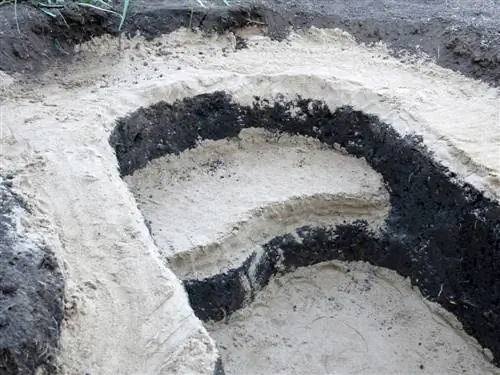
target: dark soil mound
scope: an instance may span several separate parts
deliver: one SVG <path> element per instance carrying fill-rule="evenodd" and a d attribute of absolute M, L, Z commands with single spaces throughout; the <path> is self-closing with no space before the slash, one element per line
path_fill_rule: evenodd
<path fill-rule="evenodd" d="M 57 347 L 63 313 L 63 304 L 64 282 L 58 264 L 50 247 L 33 242 L 22 229 L 17 227 L 16 218 L 20 215 L 30 215 L 30 207 L 8 188 L 13 183 L 0 177 L 0 327 L 0 374 L 33 374 L 40 365 L 50 372 L 55 372 L 55 351 Z"/>

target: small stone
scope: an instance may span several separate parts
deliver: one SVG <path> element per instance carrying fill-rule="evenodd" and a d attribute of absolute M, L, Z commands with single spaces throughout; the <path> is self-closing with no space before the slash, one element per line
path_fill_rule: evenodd
<path fill-rule="evenodd" d="M 9 319 L 7 315 L 5 314 L 0 314 L 0 327 L 4 327 L 8 325 L 9 321 Z"/>
<path fill-rule="evenodd" d="M 483 353 L 487 359 L 491 362 L 495 361 L 494 360 L 494 356 L 492 352 L 489 348 L 483 348 Z"/>
<path fill-rule="evenodd" d="M 88 281 L 84 282 L 84 285 L 89 288 L 95 290 L 97 290 L 97 286 L 91 281 Z"/>
<path fill-rule="evenodd" d="M 0 291 L 4 294 L 11 294 L 15 292 L 19 287 L 19 285 L 13 282 L 2 282 L 4 283 L 0 283 Z"/>

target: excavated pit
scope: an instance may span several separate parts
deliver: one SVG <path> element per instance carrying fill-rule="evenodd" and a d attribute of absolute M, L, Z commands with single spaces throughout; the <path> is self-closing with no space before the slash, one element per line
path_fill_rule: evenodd
<path fill-rule="evenodd" d="M 183 2 L 143 2 L 127 13 L 120 38 L 114 40 L 120 19 L 114 14 L 68 2 L 57 6 L 57 17 L 50 17 L 29 2 L 3 2 L 0 11 L 4 31 L 0 37 L 1 144 L 0 211 L 0 373 L 53 373 L 60 369 L 67 373 L 225 373 L 329 373 L 401 373 L 490 373 L 491 368 L 478 367 L 477 349 L 466 337 L 460 340 L 463 330 L 453 317 L 428 300 L 437 301 L 456 314 L 468 332 L 490 349 L 499 364 L 498 229 L 498 206 L 483 197 L 499 200 L 497 110 L 500 75 L 497 10 L 492 1 L 469 4 L 454 0 L 430 5 L 428 1 L 303 2 L 297 1 L 231 2 L 205 1 L 209 8 L 197 8 Z M 147 200 L 162 190 L 135 178 L 153 170 L 145 163 L 154 159 L 161 171 L 164 160 L 183 150 L 181 158 L 205 147 L 211 141 L 193 140 L 192 134 L 215 140 L 214 147 L 242 145 L 238 139 L 264 131 L 256 147 L 270 147 L 268 155 L 288 149 L 282 160 L 258 159 L 279 173 L 261 174 L 258 187 L 247 179 L 246 191 L 265 199 L 243 206 L 238 199 L 231 212 L 247 213 L 212 238 L 191 222 L 177 223 L 184 213 L 160 222 L 158 212 L 168 216 L 172 206 L 168 196 Z M 160 105 L 153 119 L 137 117 L 123 133 L 125 154 L 119 154 L 122 174 L 137 198 L 134 202 L 114 167 L 116 161 L 107 141 L 109 123 L 139 107 L 218 90 L 229 91 L 240 105 L 213 95 L 187 100 L 172 107 Z M 257 110 L 239 94 L 272 97 L 279 92 L 324 100 L 334 114 L 323 108 L 284 124 L 278 123 L 284 110 L 297 116 L 296 105 L 263 103 Z M 169 266 L 184 280 L 194 309 L 217 342 L 223 360 L 189 306 L 180 282 L 158 261 L 153 237 Z M 224 160 L 209 158 L 205 167 L 212 180 L 233 172 L 232 150 Z M 403 135 L 406 127 L 423 135 L 430 153 L 379 124 L 381 120 Z M 193 245 L 176 240 L 175 255 L 163 243 L 174 227 L 192 235 Z M 298 157 L 304 145 L 285 146 L 284 138 L 299 140 L 296 130 L 307 137 L 306 158 Z M 255 172 L 255 150 L 247 146 L 246 162 L 235 165 Z M 220 228 L 220 213 L 230 206 L 212 204 L 214 226 Z M 177 29 L 183 26 L 209 33 L 198 39 Z M 318 173 L 318 157 L 322 151 L 329 162 L 326 173 Z M 243 121 L 232 130 L 213 131 L 236 119 Z M 208 205 L 203 195 L 185 205 L 189 213 L 198 202 Z M 378 117 L 374 120 L 347 107 L 337 111 L 343 103 Z M 421 288 L 414 288 L 394 272 L 376 264 L 395 269 Z M 352 185 L 361 167 L 370 176 Z M 140 206 L 152 234 L 142 224 L 135 202 Z M 359 134 L 349 133 L 350 121 L 358 121 Z M 437 159 L 460 177 L 455 177 L 435 163 Z M 354 169 L 346 171 L 336 164 L 341 159 Z M 281 184 L 290 189 L 270 197 Z M 363 314 L 349 298 L 366 306 Z M 373 336 L 374 326 L 388 332 Z M 147 135 L 148 126 L 163 130 Z M 344 155 L 346 150 L 367 160 Z M 433 363 L 432 352 L 442 359 Z M 154 216 L 147 210 L 156 205 Z M 393 312 L 395 321 L 385 319 Z M 228 140 L 223 134 L 237 134 Z"/>
<path fill-rule="evenodd" d="M 434 159 L 418 135 L 401 135 L 389 124 L 348 106 L 328 108 L 324 102 L 300 98 L 290 100 L 277 96 L 271 101 L 256 97 L 250 106 L 238 104 L 227 93 L 216 92 L 183 99 L 172 103 L 160 102 L 119 120 L 109 140 L 115 149 L 122 175 L 134 193 L 152 234 L 165 260 L 183 281 L 193 309 L 218 342 L 228 373 L 241 373 L 245 356 L 227 345 L 236 336 L 241 336 L 241 321 L 249 322 L 245 332 L 261 327 L 254 335 L 279 334 L 279 323 L 267 326 L 255 323 L 256 314 L 274 323 L 272 302 L 291 292 L 287 288 L 300 278 L 304 289 L 298 300 L 305 302 L 315 291 L 332 303 L 316 306 L 315 314 L 328 316 L 326 309 L 349 305 L 348 296 L 366 294 L 380 289 L 382 275 L 401 297 L 394 302 L 388 294 L 380 296 L 381 305 L 369 316 L 377 323 L 377 311 L 400 312 L 418 300 L 421 307 L 437 301 L 446 311 L 433 305 L 428 320 L 439 313 L 457 334 L 444 339 L 443 348 L 437 356 L 456 352 L 451 370 L 473 373 L 478 369 L 474 360 L 465 364 L 463 356 L 474 344 L 454 346 L 452 337 L 460 337 L 461 327 L 493 355 L 496 365 L 500 360 L 500 263 L 500 207 L 470 184 L 465 183 Z M 433 340 L 440 328 L 433 329 L 416 309 L 403 317 L 408 323 L 417 322 L 427 334 L 414 342 L 415 350 Z M 333 371 L 339 358 L 324 357 L 325 353 L 301 352 L 305 359 L 293 362 L 315 363 L 314 372 Z M 280 368 L 275 355 L 254 357 L 263 368 L 253 367 L 256 372 Z M 414 361 L 418 371 L 442 370 L 421 356 Z M 218 197 L 216 187 L 222 180 L 231 186 L 232 197 Z M 293 349 L 280 361 L 286 363 L 300 351 L 298 343 L 277 341 Z M 302 313 L 286 318 L 295 330 L 306 315 L 302 306 Z M 269 165 L 269 171 L 252 176 L 252 167 L 260 163 Z M 252 336 L 245 342 L 266 349 L 266 343 Z M 211 198 L 211 202 L 198 213 L 190 209 Z M 181 195 L 175 195 L 169 186 L 182 186 Z M 262 189 L 252 194 L 252 177 Z M 398 343 L 389 333 L 381 341 Z M 479 359 L 478 349 L 473 347 L 470 356 Z M 297 194 L 293 196 L 293 181 L 297 181 Z M 267 308 L 262 310 L 262 298 L 267 298 Z M 323 336 L 322 340 L 321 349 L 330 342 Z M 394 357 L 409 356 L 401 350 Z M 314 278 L 318 279 L 314 286 L 306 287 Z M 402 331 L 393 335 L 404 340 Z M 310 340 L 315 331 L 306 330 Z M 219 218 L 226 224 L 218 229 Z M 343 169 L 345 175 L 334 178 Z M 291 304 L 292 311 L 301 307 Z M 360 332 L 355 327 L 348 332 Z M 195 174 L 204 178 L 192 179 Z"/>

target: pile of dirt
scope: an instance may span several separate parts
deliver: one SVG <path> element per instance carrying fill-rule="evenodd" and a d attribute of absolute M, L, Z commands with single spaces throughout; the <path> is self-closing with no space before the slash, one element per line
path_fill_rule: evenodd
<path fill-rule="evenodd" d="M 29 226 L 33 207 L 11 190 L 13 176 L 4 177 L 0 175 L 0 335 L 0 374 L 30 374 L 40 367 L 51 373 L 56 369 L 56 353 L 63 314 L 63 304 L 64 282 L 60 268 L 52 250 L 38 234 L 37 229 Z"/>

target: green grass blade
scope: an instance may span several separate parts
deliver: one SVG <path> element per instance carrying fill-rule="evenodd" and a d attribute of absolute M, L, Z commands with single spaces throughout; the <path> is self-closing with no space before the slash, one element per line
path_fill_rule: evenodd
<path fill-rule="evenodd" d="M 14 15 L 16 22 L 17 30 L 20 35 L 21 33 L 20 28 L 18 20 L 17 9 L 17 0 L 14 0 Z"/>
<path fill-rule="evenodd" d="M 41 8 L 40 9 L 41 11 L 53 18 L 56 18 L 57 16 L 57 15 L 45 9 Z"/>
<path fill-rule="evenodd" d="M 102 8 L 91 4 L 78 2 L 80 3 L 77 3 L 79 6 L 92 8 L 98 10 L 116 15 L 116 16 L 121 17 L 121 14 L 115 11 L 107 9 Z"/>
<path fill-rule="evenodd" d="M 131 0 L 124 0 L 122 13 L 121 18 L 121 22 L 120 22 L 118 30 L 121 31 L 121 29 L 126 18 L 127 13 L 130 1 Z"/>

